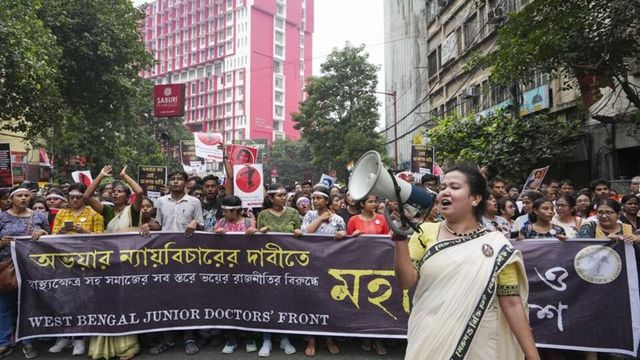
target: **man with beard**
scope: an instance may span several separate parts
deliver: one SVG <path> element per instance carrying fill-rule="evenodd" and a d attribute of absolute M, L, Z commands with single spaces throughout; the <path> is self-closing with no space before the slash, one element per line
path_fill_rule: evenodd
<path fill-rule="evenodd" d="M 216 223 L 223 215 L 221 209 L 221 200 L 218 196 L 218 185 L 219 177 L 212 175 L 208 175 L 203 178 L 203 190 L 202 209 L 204 222 L 203 223 L 204 231 L 208 231 L 212 232 Z"/>

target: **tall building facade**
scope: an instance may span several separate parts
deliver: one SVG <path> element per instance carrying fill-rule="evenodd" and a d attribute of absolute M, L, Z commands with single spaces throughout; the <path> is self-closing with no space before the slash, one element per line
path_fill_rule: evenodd
<path fill-rule="evenodd" d="M 414 133 L 411 129 L 424 129 L 423 125 L 427 125 L 428 106 L 423 100 L 427 84 L 427 27 L 425 14 L 427 1 L 384 0 L 385 63 L 385 92 L 396 96 L 385 96 L 385 136 L 387 144 L 387 153 L 395 160 L 397 151 L 397 169 L 405 169 L 410 168 L 411 146 Z M 417 105 L 416 111 L 411 112 Z"/>
<path fill-rule="evenodd" d="M 304 99 L 304 81 L 311 76 L 313 18 L 314 0 L 156 0 L 148 5 L 143 35 L 147 48 L 154 53 L 157 63 L 152 69 L 143 73 L 143 77 L 150 78 L 157 84 L 182 83 L 186 84 L 185 125 L 193 131 L 222 132 L 226 143 L 247 139 L 265 139 L 269 141 L 286 138 L 295 139 L 300 137 L 289 114 L 297 111 L 299 103 Z"/>

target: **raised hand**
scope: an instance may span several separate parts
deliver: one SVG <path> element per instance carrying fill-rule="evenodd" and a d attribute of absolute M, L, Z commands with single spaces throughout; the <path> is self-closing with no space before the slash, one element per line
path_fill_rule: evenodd
<path fill-rule="evenodd" d="M 119 174 L 120 177 L 122 178 L 127 175 L 126 173 L 127 165 L 125 165 Z"/>
<path fill-rule="evenodd" d="M 112 170 L 112 166 L 110 165 L 105 165 L 102 169 L 100 173 L 101 176 L 106 177 L 110 177 L 111 175 Z"/>

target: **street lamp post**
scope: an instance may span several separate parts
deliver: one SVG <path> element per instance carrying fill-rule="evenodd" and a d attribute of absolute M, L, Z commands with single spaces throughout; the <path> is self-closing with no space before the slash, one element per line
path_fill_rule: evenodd
<path fill-rule="evenodd" d="M 394 137 L 393 141 L 394 145 L 394 164 L 396 169 L 398 166 L 398 155 L 397 132 L 397 103 L 396 92 L 395 89 L 392 93 L 386 92 L 374 92 L 376 93 L 385 95 L 390 96 L 393 98 L 393 123 Z"/>

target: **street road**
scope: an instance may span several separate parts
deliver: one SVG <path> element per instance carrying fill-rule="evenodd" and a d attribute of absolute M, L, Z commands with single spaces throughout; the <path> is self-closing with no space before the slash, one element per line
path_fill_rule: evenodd
<path fill-rule="evenodd" d="M 385 344 L 388 352 L 387 356 L 379 356 L 374 351 L 366 352 L 360 349 L 360 339 L 337 339 L 336 342 L 341 351 L 339 355 L 332 355 L 328 353 L 321 338 L 319 338 L 316 359 L 322 360 L 327 359 L 337 360 L 362 359 L 403 359 L 406 342 L 398 340 L 386 340 Z M 153 356 L 147 353 L 149 346 L 143 344 L 143 351 L 134 359 L 147 360 L 157 360 L 180 359 L 191 360 L 214 359 L 244 360 L 249 359 L 260 359 L 256 353 L 246 353 L 244 349 L 244 342 L 240 339 L 241 346 L 232 354 L 226 355 L 221 353 L 222 345 L 214 346 L 210 344 L 205 345 L 198 354 L 191 356 L 186 355 L 181 346 L 177 346 L 159 355 Z M 53 340 L 39 340 L 34 342 L 40 353 L 38 359 L 77 360 L 86 358 L 86 356 L 72 356 L 70 348 L 59 354 L 48 354 L 47 349 L 53 345 Z M 277 360 L 310 359 L 304 356 L 305 343 L 302 337 L 292 337 L 291 339 L 298 352 L 292 355 L 285 355 L 279 348 L 275 348 L 268 359 Z M 8 359 L 24 359 L 21 345 L 19 345 Z"/>

